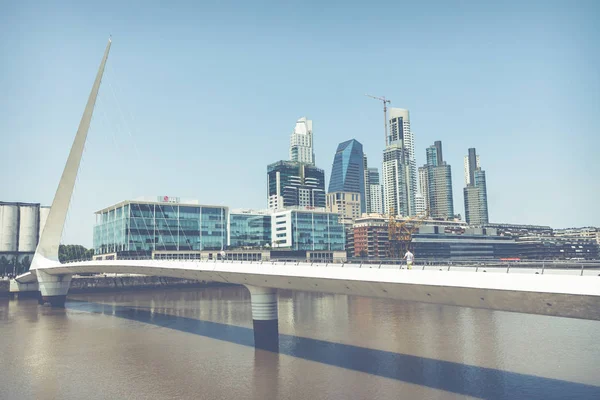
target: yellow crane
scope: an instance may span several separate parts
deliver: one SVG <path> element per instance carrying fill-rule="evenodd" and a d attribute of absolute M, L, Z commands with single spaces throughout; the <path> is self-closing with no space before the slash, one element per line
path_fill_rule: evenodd
<path fill-rule="evenodd" d="M 409 249 L 412 241 L 412 236 L 424 222 L 428 217 L 429 213 L 427 209 L 423 215 L 406 218 L 401 221 L 396 220 L 394 209 L 390 208 L 388 228 L 389 241 L 388 252 L 388 257 L 394 259 L 398 259 L 402 257 L 405 252 Z"/>

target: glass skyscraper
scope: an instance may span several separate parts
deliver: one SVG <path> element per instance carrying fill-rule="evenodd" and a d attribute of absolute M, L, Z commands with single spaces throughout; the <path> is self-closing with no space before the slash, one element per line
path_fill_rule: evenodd
<path fill-rule="evenodd" d="M 454 216 L 453 199 L 451 169 L 450 165 L 443 161 L 442 152 L 442 145 L 441 141 L 437 141 L 426 149 L 426 154 L 427 164 L 419 168 L 419 174 L 421 181 L 421 193 L 424 197 L 425 207 L 431 217 L 435 218 L 452 219 Z"/>
<path fill-rule="evenodd" d="M 268 183 L 267 185 L 268 193 L 268 209 L 284 209 L 288 207 L 301 206 L 324 208 L 326 204 L 324 173 L 322 169 L 316 167 L 308 164 L 291 161 L 280 161 L 267 166 Z"/>
<path fill-rule="evenodd" d="M 230 248 L 253 247 L 253 248 L 271 246 L 271 214 L 263 211 L 238 210 L 234 210 L 229 214 L 228 247 Z"/>
<path fill-rule="evenodd" d="M 93 233 L 93 242 L 95 253 L 100 254 L 115 252 L 141 252 L 164 251 L 219 250 L 224 249 L 227 244 L 227 220 L 228 208 L 220 206 L 208 206 L 191 203 L 180 203 L 178 198 L 159 197 L 157 201 L 125 201 L 96 212 L 96 222 Z"/>
<path fill-rule="evenodd" d="M 464 190 L 465 219 L 469 225 L 479 226 L 489 223 L 487 196 L 487 188 L 485 171 L 481 169 L 478 154 L 477 156 L 475 148 L 468 149 L 468 156 L 465 157 L 465 180 L 466 186 Z"/>
<path fill-rule="evenodd" d="M 363 147 L 361 143 L 354 139 L 352 139 L 339 144 L 334 158 L 328 192 L 330 193 L 337 192 L 349 192 L 360 193 L 361 199 L 361 212 L 366 212 L 366 204 L 364 158 Z"/>

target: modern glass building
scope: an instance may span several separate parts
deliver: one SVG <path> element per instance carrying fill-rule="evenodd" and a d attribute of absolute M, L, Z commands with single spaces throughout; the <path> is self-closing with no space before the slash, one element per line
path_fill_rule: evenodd
<path fill-rule="evenodd" d="M 323 170 L 314 166 L 303 163 L 291 161 L 281 161 L 268 165 L 267 169 L 268 185 L 267 183 L 268 195 L 268 208 L 274 210 L 297 206 L 307 207 L 305 206 L 324 208 L 326 204 L 324 172 Z"/>
<path fill-rule="evenodd" d="M 228 248 L 237 248 L 250 247 L 255 248 L 271 246 L 271 216 L 270 212 L 249 210 L 232 210 L 229 215 L 228 244 Z"/>
<path fill-rule="evenodd" d="M 297 210 L 290 210 L 273 213 L 272 221 L 272 247 L 293 250 L 320 251 L 345 250 L 345 235 L 344 226 L 339 222 L 337 214 L 322 211 L 304 210 Z"/>
<path fill-rule="evenodd" d="M 360 193 L 361 203 L 361 212 L 366 212 L 366 205 L 364 159 L 363 147 L 361 143 L 354 139 L 352 139 L 339 144 L 334 158 L 328 191 L 329 193 L 338 192 L 349 192 Z"/>
<path fill-rule="evenodd" d="M 224 249 L 227 244 L 227 229 L 228 207 L 199 205 L 196 201 L 186 202 L 180 202 L 179 198 L 162 196 L 154 201 L 145 200 L 135 201 L 124 201 L 96 212 L 96 221 L 93 234 L 93 243 L 96 255 L 115 252 L 150 252 L 154 251 L 217 250 Z"/>

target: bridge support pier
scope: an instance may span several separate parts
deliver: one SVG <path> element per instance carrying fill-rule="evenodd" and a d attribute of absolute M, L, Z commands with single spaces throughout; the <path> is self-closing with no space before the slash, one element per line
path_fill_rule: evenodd
<path fill-rule="evenodd" d="M 254 338 L 255 348 L 276 352 L 279 352 L 278 317 L 278 304 L 277 289 L 252 286 L 246 285 L 251 295 L 252 314 L 253 318 Z"/>
<path fill-rule="evenodd" d="M 64 307 L 72 276 L 70 275 L 51 275 L 41 270 L 36 271 L 41 297 L 41 304 L 48 304 L 53 307 Z"/>

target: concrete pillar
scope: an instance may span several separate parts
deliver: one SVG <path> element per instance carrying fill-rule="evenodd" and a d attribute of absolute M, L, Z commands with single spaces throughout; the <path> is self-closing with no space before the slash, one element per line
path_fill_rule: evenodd
<path fill-rule="evenodd" d="M 44 304 L 48 304 L 54 307 L 64 307 L 72 276 L 70 275 L 51 275 L 41 270 L 36 271 L 42 302 Z"/>
<path fill-rule="evenodd" d="M 278 319 L 278 303 L 277 290 L 272 288 L 268 288 L 246 285 L 251 295 L 252 314 L 253 318 L 254 338 L 255 348 L 262 349 L 275 352 L 279 352 Z"/>

